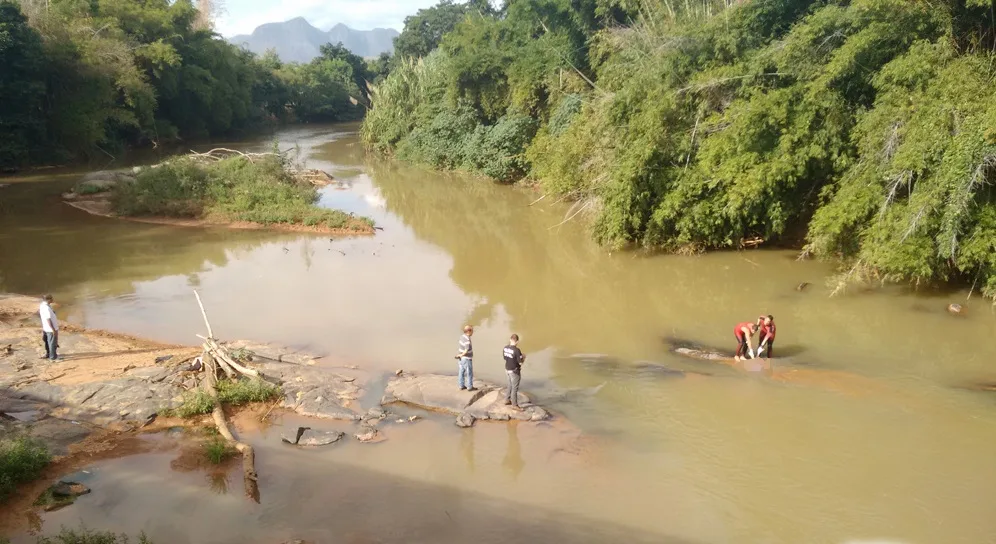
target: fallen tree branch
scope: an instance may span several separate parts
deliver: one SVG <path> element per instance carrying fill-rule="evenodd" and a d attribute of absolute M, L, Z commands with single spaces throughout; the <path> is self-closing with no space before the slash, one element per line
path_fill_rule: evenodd
<path fill-rule="evenodd" d="M 196 298 L 203 317 L 205 323 L 207 328 L 209 338 L 213 338 L 213 334 L 211 326 L 207 317 L 206 312 L 198 292 L 195 289 L 194 292 Z"/>
<path fill-rule="evenodd" d="M 203 384 L 204 390 L 214 399 L 214 408 L 212 412 L 212 416 L 219 433 L 241 453 L 243 457 L 244 484 L 246 496 L 255 502 L 259 503 L 258 477 L 254 465 L 254 452 L 252 447 L 236 439 L 228 426 L 217 392 L 216 362 L 209 352 L 205 352 L 203 358 L 206 374 Z"/>
<path fill-rule="evenodd" d="M 239 373 L 244 375 L 262 379 L 263 378 L 258 371 L 246 367 L 234 361 L 214 339 L 205 337 L 200 335 L 195 335 L 205 341 L 204 348 L 217 358 L 219 358 Z"/>

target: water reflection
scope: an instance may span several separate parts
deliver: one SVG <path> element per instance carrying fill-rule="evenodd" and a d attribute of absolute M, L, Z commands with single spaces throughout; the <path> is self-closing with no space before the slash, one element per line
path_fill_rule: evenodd
<path fill-rule="evenodd" d="M 475 473 L 475 440 L 474 442 L 475 430 L 474 426 L 469 428 L 463 429 L 460 440 L 461 451 L 467 466 L 468 471 L 471 473 Z"/>
<path fill-rule="evenodd" d="M 502 466 L 511 477 L 512 481 L 517 481 L 525 466 L 525 463 L 522 457 L 518 434 L 518 428 L 519 424 L 516 422 L 511 422 L 506 425 L 508 437 L 506 452 L 502 462 Z"/>

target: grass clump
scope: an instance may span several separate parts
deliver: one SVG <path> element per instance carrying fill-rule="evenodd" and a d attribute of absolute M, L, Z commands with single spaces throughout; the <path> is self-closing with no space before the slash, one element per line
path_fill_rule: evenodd
<path fill-rule="evenodd" d="M 204 443 L 204 453 L 209 462 L 213 464 L 219 464 L 236 454 L 236 450 L 232 447 L 223 438 L 217 437 Z"/>
<path fill-rule="evenodd" d="M 6 499 L 18 484 L 36 479 L 51 459 L 46 447 L 42 444 L 28 437 L 0 438 L 0 501 Z"/>
<path fill-rule="evenodd" d="M 229 354 L 234 360 L 241 363 L 250 362 L 253 360 L 256 354 L 251 350 L 245 347 L 241 347 L 230 351 Z"/>
<path fill-rule="evenodd" d="M 210 413 L 214 408 L 214 399 L 206 392 L 200 389 L 195 389 L 184 394 L 181 404 L 174 408 L 162 410 L 161 414 L 166 417 L 176 417 L 187 418 Z"/>
<path fill-rule="evenodd" d="M 243 379 L 241 380 L 228 380 L 219 382 L 218 387 L 219 398 L 222 403 L 237 406 L 251 403 L 272 401 L 278 398 L 281 394 L 280 388 L 260 379 Z"/>
<path fill-rule="evenodd" d="M 36 540 L 36 544 L 129 544 L 131 541 L 127 535 L 109 532 L 97 531 L 82 527 L 76 530 L 63 527 L 58 535 L 50 537 L 41 537 Z M 153 544 L 144 533 L 140 533 L 137 540 L 138 544 Z M 0 539 L 0 544 L 4 543 L 5 539 Z"/>
<path fill-rule="evenodd" d="M 222 404 L 233 406 L 240 406 L 253 403 L 273 401 L 280 397 L 282 393 L 280 388 L 260 379 L 221 380 L 217 385 L 218 399 Z M 180 406 L 166 409 L 159 412 L 166 417 L 173 417 L 188 418 L 211 413 L 215 406 L 214 399 L 206 392 L 200 389 L 185 392 Z"/>
<path fill-rule="evenodd" d="M 333 229 L 368 230 L 374 225 L 371 219 L 353 216 L 342 211 L 317 206 L 319 195 L 317 188 L 308 182 L 297 179 L 289 171 L 289 164 L 279 156 L 267 156 L 250 160 L 239 155 L 212 162 L 205 162 L 186 157 L 170 161 L 156 168 L 145 169 L 138 174 L 135 182 L 115 187 L 112 200 L 114 210 L 118 215 L 203 219 L 221 222 L 248 222 L 266 225 L 300 225 Z"/>

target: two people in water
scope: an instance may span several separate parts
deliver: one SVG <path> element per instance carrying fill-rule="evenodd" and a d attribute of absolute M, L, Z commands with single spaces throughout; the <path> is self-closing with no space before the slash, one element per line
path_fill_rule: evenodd
<path fill-rule="evenodd" d="M 772 356 L 776 330 L 773 315 L 760 315 L 756 322 L 742 322 L 735 326 L 734 334 L 738 344 L 734 359 L 738 362 L 750 358 L 761 357 L 765 352 L 770 360 Z M 760 332 L 758 348 L 756 355 L 752 343 L 752 337 L 756 332 Z"/>

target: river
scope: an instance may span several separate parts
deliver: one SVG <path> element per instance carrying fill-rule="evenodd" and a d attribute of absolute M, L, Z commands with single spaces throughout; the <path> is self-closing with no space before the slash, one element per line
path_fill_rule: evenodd
<path fill-rule="evenodd" d="M 529 190 L 500 186 L 467 176 L 437 173 L 365 156 L 352 126 L 303 126 L 278 132 L 282 148 L 296 143 L 310 167 L 326 169 L 349 187 L 323 190 L 322 203 L 372 217 L 383 230 L 374 237 L 339 239 L 311 235 L 166 227 L 90 217 L 57 199 L 79 172 L 40 172 L 0 189 L 0 291 L 55 294 L 65 321 L 192 345 L 203 327 L 191 288 L 201 293 L 218 337 L 277 342 L 328 354 L 327 364 L 356 364 L 378 375 L 402 369 L 456 373 L 452 357 L 462 324 L 475 324 L 476 375 L 496 381 L 504 378 L 499 351 L 513 331 L 529 356 L 522 385 L 581 429 L 587 439 L 568 452 L 547 436 L 554 430 L 528 425 L 481 424 L 465 431 L 438 417 L 395 430 L 388 441 L 374 445 L 352 443 L 307 453 L 279 445 L 279 426 L 247 435 L 256 446 L 262 501 L 256 506 L 240 496 L 237 466 L 228 493 L 216 478 L 171 470 L 171 453 L 152 453 L 96 462 L 86 476 L 95 491 L 69 508 L 42 516 L 42 534 L 84 521 L 91 528 L 147 534 L 155 543 L 274 542 L 296 537 L 318 542 L 496 542 L 841 543 L 877 538 L 912 544 L 996 543 L 996 397 L 959 386 L 996 380 L 993 305 L 966 290 L 856 289 L 830 298 L 831 264 L 796 260 L 795 252 L 772 249 L 677 257 L 608 251 L 591 243 L 579 218 L 563 223 L 568 206 Z M 665 341 L 669 336 L 732 350 L 732 325 L 773 313 L 779 328 L 775 365 L 798 370 L 799 380 L 774 380 L 671 354 Z M 700 373 L 676 377 L 644 362 Z M 265 149 L 269 138 L 225 145 Z M 950 301 L 965 306 L 959 317 L 944 311 Z M 283 426 L 301 421 L 286 415 Z"/>

